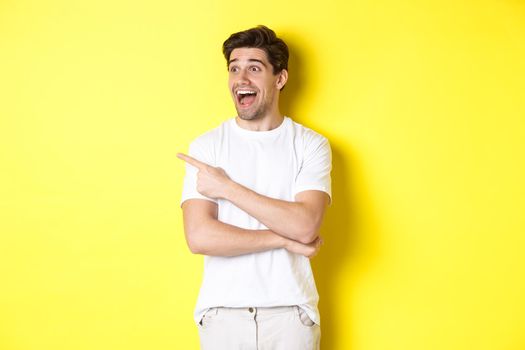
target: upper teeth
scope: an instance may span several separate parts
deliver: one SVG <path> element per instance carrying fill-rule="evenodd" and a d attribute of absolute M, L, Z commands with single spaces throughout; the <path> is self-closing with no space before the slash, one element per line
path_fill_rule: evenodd
<path fill-rule="evenodd" d="M 255 92 L 253 91 L 244 90 L 240 90 L 236 92 L 239 94 L 255 94 Z"/>

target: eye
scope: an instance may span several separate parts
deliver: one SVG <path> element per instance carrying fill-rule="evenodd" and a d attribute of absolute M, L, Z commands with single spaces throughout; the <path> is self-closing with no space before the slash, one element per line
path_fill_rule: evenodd
<path fill-rule="evenodd" d="M 229 71 L 234 73 L 238 71 L 238 67 L 236 66 L 231 66 L 229 69 Z"/>
<path fill-rule="evenodd" d="M 258 66 L 251 66 L 250 69 L 250 71 L 255 72 L 257 72 L 261 70 Z"/>

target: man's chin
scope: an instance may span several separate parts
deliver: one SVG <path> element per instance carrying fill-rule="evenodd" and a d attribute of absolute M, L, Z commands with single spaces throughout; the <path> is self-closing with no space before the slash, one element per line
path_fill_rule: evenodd
<path fill-rule="evenodd" d="M 259 117 L 259 113 L 255 112 L 242 111 L 242 110 L 237 109 L 237 113 L 239 118 L 243 120 L 254 120 L 258 118 Z"/>
<path fill-rule="evenodd" d="M 240 113 L 238 113 L 238 117 L 243 120 L 252 120 L 256 119 L 256 116 L 252 115 L 247 115 Z"/>

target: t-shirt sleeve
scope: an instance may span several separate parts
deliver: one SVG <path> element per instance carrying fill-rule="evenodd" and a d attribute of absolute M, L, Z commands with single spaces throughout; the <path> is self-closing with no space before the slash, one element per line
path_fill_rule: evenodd
<path fill-rule="evenodd" d="M 332 200 L 331 185 L 331 179 L 332 159 L 331 148 L 328 140 L 324 137 L 319 135 L 320 136 L 306 143 L 304 156 L 302 165 L 296 178 L 293 196 L 294 196 L 300 192 L 308 190 L 317 190 L 325 192 L 330 196 L 330 204 Z"/>
<path fill-rule="evenodd" d="M 218 203 L 216 199 L 205 197 L 197 191 L 197 177 L 198 169 L 193 166 L 186 163 L 185 168 L 185 175 L 183 183 L 183 187 L 180 205 L 185 201 L 189 199 L 203 199 Z M 200 161 L 210 165 L 214 165 L 213 152 L 211 145 L 206 144 L 202 138 L 198 138 L 190 144 L 188 153 L 192 157 Z"/>

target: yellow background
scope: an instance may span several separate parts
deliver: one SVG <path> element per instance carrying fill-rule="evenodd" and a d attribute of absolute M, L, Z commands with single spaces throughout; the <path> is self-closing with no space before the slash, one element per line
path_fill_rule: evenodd
<path fill-rule="evenodd" d="M 7 0 L 0 2 L 0 344 L 2 350 L 198 349 L 198 337 L 192 314 L 201 278 L 202 256 L 192 255 L 185 245 L 179 203 L 184 167 L 174 154 L 186 150 L 190 140 L 235 114 L 227 88 L 227 71 L 220 44 L 233 32 L 261 24 L 270 26 L 290 44 L 290 81 L 282 96 L 284 113 L 327 136 L 332 142 L 334 201 L 322 230 L 325 242 L 320 254 L 312 261 L 321 298 L 322 348 L 358 350 L 512 350 L 525 349 L 525 120 L 525 3 L 519 0 L 483 1 L 333 1 L 313 2 L 269 0 L 265 2 L 227 1 L 49 1 Z"/>

